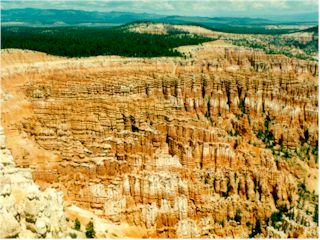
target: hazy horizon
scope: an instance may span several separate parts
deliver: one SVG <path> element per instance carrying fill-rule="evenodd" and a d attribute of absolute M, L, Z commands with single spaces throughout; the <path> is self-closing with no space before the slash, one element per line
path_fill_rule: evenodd
<path fill-rule="evenodd" d="M 89 11 L 110 12 L 114 11 L 121 12 L 145 13 L 163 15 L 195 16 L 206 17 L 240 17 L 263 18 L 267 18 L 271 19 L 280 16 L 295 16 L 309 14 L 318 15 L 318 0 L 271 0 L 267 1 L 263 0 L 228 0 L 224 1 L 204 0 L 156 1 L 152 0 L 124 1 L 110 1 L 104 0 L 92 1 L 70 0 L 57 0 L 53 1 L 41 0 L 36 1 L 30 0 L 22 0 L 14 1 L 2 0 L 0 9 L 5 10 L 17 8 L 35 8 L 46 9 L 69 10 L 80 10 Z"/>

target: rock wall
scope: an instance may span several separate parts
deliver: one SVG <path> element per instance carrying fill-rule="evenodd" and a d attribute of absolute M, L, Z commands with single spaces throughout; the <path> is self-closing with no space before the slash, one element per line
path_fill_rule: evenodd
<path fill-rule="evenodd" d="M 168 58 L 133 60 L 120 58 L 117 62 L 102 61 L 90 66 L 85 60 L 63 70 L 50 67 L 31 69 L 22 73 L 11 73 L 3 78 L 3 89 L 10 94 L 3 111 L 3 124 L 17 165 L 33 168 L 33 180 L 42 187 L 55 187 L 64 192 L 66 200 L 74 203 L 116 223 L 124 222 L 154 230 L 150 237 L 230 237 L 247 238 L 258 220 L 262 223 L 262 237 L 290 234 L 289 230 L 278 235 L 267 228 L 271 214 L 281 205 L 296 209 L 300 201 L 298 183 L 302 180 L 308 183 L 309 192 L 317 189 L 317 154 L 312 154 L 318 142 L 318 102 L 317 63 L 298 60 L 276 55 L 266 55 L 259 51 L 230 46 L 223 47 L 208 43 L 192 49 L 193 58 Z M 15 145 L 20 141 L 26 143 L 27 148 Z M 303 164 L 305 171 L 296 168 L 297 164 Z M 311 222 L 310 227 L 317 230 L 315 223 Z"/>

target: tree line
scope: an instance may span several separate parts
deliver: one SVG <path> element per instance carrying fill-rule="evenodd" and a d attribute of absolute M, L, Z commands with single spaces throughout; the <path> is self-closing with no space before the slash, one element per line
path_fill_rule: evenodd
<path fill-rule="evenodd" d="M 51 27 L 43 28 L 21 27 L 2 27 L 1 48 L 13 48 L 26 49 L 44 52 L 48 54 L 71 57 L 82 57 L 102 55 L 118 55 L 128 57 L 148 57 L 171 56 L 182 56 L 182 54 L 173 48 L 185 45 L 194 45 L 213 40 L 214 39 L 183 33 L 172 33 L 167 35 L 145 34 L 131 32 L 118 28 L 70 27 Z"/>

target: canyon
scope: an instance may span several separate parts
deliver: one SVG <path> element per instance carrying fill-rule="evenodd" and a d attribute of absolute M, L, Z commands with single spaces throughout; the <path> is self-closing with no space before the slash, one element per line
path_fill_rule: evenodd
<path fill-rule="evenodd" d="M 63 58 L 26 50 L 10 49 L 1 50 L 1 121 L 6 139 L 6 147 L 10 150 L 17 167 L 31 169 L 33 180 L 43 192 L 53 188 L 63 195 L 65 206 L 75 205 L 116 226 L 125 224 L 129 228 L 141 229 L 135 237 L 232 238 L 265 237 L 285 238 L 290 237 L 317 238 L 318 226 L 313 217 L 316 213 L 318 197 L 318 64 L 314 61 L 300 60 L 282 55 L 269 55 L 260 50 L 237 46 L 218 40 L 194 46 L 185 46 L 177 48 L 188 57 L 128 58 L 113 56 L 103 56 L 84 58 Z M 281 221 L 274 221 L 273 215 L 282 211 L 284 215 Z"/>

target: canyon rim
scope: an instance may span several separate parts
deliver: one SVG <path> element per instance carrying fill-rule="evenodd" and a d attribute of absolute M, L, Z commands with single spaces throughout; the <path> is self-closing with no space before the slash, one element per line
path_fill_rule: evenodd
<path fill-rule="evenodd" d="M 140 50 L 123 54 L 89 54 L 85 56 L 69 56 L 78 53 L 77 45 L 61 47 L 46 45 L 41 42 L 42 36 L 58 39 L 53 45 L 59 45 L 60 39 L 95 27 L 69 26 L 60 27 L 50 26 L 30 27 L 30 35 L 26 34 L 24 27 L 2 26 L 1 73 L 0 184 L 0 238 L 84 238 L 89 236 L 89 222 L 93 223 L 96 238 L 318 238 L 318 26 L 308 26 L 293 30 L 278 23 L 259 29 L 227 23 L 215 27 L 189 23 L 168 17 L 161 21 L 120 24 L 115 28 L 97 28 L 95 39 L 108 39 L 100 31 L 132 37 L 134 49 L 144 49 L 143 43 L 136 48 L 135 38 L 157 43 L 144 52 Z M 168 49 L 165 54 L 159 54 L 158 46 L 186 40 L 191 44 L 182 43 Z M 106 46 L 87 37 L 83 39 L 101 50 Z M 24 48 L 13 46 L 24 36 Z M 33 39 L 40 39 L 35 46 L 43 49 L 34 49 Z M 52 51 L 66 51 L 61 54 Z"/>

